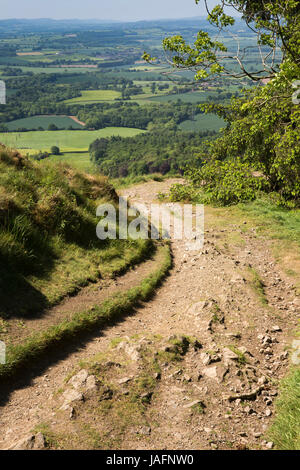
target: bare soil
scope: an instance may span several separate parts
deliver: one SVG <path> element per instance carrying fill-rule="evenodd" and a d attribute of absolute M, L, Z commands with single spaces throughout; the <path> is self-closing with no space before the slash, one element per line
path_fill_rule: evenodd
<path fill-rule="evenodd" d="M 68 116 L 77 123 L 83 126 L 85 126 L 85 123 L 81 121 L 75 116 Z"/>

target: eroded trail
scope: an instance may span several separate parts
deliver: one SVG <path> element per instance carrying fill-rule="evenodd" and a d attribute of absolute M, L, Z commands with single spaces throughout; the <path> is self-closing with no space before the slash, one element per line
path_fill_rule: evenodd
<path fill-rule="evenodd" d="M 93 335 L 91 339 L 42 373 L 33 377 L 31 383 L 12 392 L 6 404 L 2 407 L 0 419 L 0 448 L 8 448 L 27 435 L 38 425 L 45 423 L 58 437 L 57 448 L 187 449 L 267 448 L 264 435 L 272 419 L 274 399 L 277 393 L 277 380 L 286 374 L 288 367 L 288 354 L 286 350 L 291 341 L 291 333 L 297 323 L 299 303 L 294 287 L 277 266 L 265 240 L 258 237 L 255 231 L 238 225 L 216 229 L 207 221 L 204 247 L 201 253 L 186 250 L 186 241 L 172 240 L 174 266 L 171 274 L 157 292 L 155 297 L 121 322 Z M 126 397 L 131 396 L 133 383 L 137 384 L 149 364 L 157 364 L 160 357 L 159 372 L 147 368 L 152 389 L 142 396 L 143 410 L 142 415 L 131 413 L 130 423 L 119 422 L 118 413 L 113 414 L 114 406 L 123 406 L 121 414 L 126 415 Z M 97 354 L 100 372 L 109 386 L 108 398 L 99 399 L 99 392 L 104 393 L 103 384 L 97 382 L 88 390 L 83 372 L 82 381 L 66 384 L 65 378 L 75 369 L 79 370 L 78 363 Z M 156 199 L 156 193 L 167 191 L 173 180 L 162 182 L 151 182 L 123 191 L 133 201 L 149 204 Z M 77 399 L 60 409 L 70 389 L 78 393 Z M 103 438 L 98 440 L 85 430 L 87 426 Z M 238 243 L 230 243 L 233 234 L 238 236 Z"/>

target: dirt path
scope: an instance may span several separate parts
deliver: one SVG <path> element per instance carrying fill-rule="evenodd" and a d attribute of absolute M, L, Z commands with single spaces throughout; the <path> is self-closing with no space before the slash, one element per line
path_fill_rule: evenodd
<path fill-rule="evenodd" d="M 83 123 L 85 122 L 79 120 L 76 116 L 67 116 L 70 118 L 75 122 L 83 126 L 87 125 L 85 124 L 87 123 Z"/>
<path fill-rule="evenodd" d="M 172 273 L 152 300 L 121 322 L 93 336 L 74 351 L 41 373 L 33 371 L 31 381 L 12 392 L 2 408 L 0 416 L 0 449 L 8 448 L 30 433 L 36 425 L 47 422 L 55 430 L 67 429 L 70 436 L 74 431 L 74 423 L 67 412 L 57 411 L 61 405 L 61 398 L 57 391 L 66 387 L 65 378 L 84 360 L 96 354 L 104 354 L 111 349 L 111 342 L 118 338 L 130 343 L 131 338 L 140 339 L 140 347 L 150 348 L 155 358 L 160 350 L 168 352 L 166 345 L 170 339 L 184 335 L 196 337 L 201 347 L 188 347 L 182 356 L 180 363 L 164 362 L 153 395 L 144 415 L 147 425 L 142 432 L 127 432 L 118 437 L 118 447 L 126 449 L 195 449 L 268 448 L 263 436 L 272 419 L 274 399 L 277 393 L 277 380 L 286 374 L 288 367 L 288 354 L 286 350 L 291 341 L 291 332 L 296 327 L 300 304 L 293 286 L 276 264 L 270 252 L 266 241 L 258 237 L 254 230 L 243 231 L 241 226 L 234 225 L 228 229 L 213 229 L 208 225 L 205 232 L 205 244 L 201 253 L 186 250 L 186 241 L 172 240 L 174 267 Z M 173 180 L 161 182 L 150 182 L 121 192 L 136 202 L 151 203 L 157 193 L 167 191 Z M 109 430 L 109 420 L 98 422 L 93 411 L 93 423 L 99 430 L 111 433 L 106 445 L 107 449 L 115 443 L 113 427 Z M 125 363 L 123 375 L 140 373 L 138 354 Z M 65 446 L 83 448 L 90 447 L 77 437 L 75 442 L 66 440 Z M 242 243 L 228 245 L 227 230 L 238 235 Z M 82 415 L 88 421 L 87 409 L 89 401 L 86 397 L 86 409 L 78 407 L 78 416 Z"/>
<path fill-rule="evenodd" d="M 59 325 L 62 321 L 71 319 L 75 314 L 86 310 L 110 298 L 117 292 L 125 291 L 138 285 L 141 278 L 145 277 L 149 271 L 153 270 L 158 261 L 155 253 L 147 262 L 143 262 L 133 268 L 130 268 L 126 274 L 115 279 L 100 279 L 96 282 L 84 287 L 74 296 L 67 296 L 61 303 L 46 310 L 41 317 L 30 319 L 26 319 L 26 328 L 20 329 L 17 324 L 14 329 L 11 325 L 10 332 L 12 337 L 10 341 L 12 345 L 19 344 L 32 335 L 45 330 L 54 325 Z"/>

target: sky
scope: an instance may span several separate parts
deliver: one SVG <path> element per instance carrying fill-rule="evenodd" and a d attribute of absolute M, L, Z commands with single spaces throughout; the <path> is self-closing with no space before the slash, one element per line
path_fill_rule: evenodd
<path fill-rule="evenodd" d="M 206 16 L 206 11 L 203 3 L 196 5 L 194 0 L 0 0 L 0 19 L 15 18 L 43 18 L 66 19 L 89 19 L 112 20 L 130 21 L 147 20 L 163 18 L 182 18 L 198 16 Z M 210 4 L 216 4 L 218 1 L 210 0 Z"/>

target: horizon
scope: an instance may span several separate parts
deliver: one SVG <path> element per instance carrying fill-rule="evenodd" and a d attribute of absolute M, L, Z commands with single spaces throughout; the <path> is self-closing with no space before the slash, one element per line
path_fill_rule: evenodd
<path fill-rule="evenodd" d="M 182 0 L 152 0 L 151 5 L 145 0 L 116 0 L 111 4 L 105 0 L 85 0 L 84 5 L 81 0 L 52 0 L 51 3 L 46 3 L 41 0 L 27 0 L 25 5 L 24 0 L 2 0 L 0 20 L 35 20 L 48 19 L 61 21 L 62 20 L 100 21 L 121 23 L 126 22 L 169 20 L 176 20 L 207 17 L 207 13 L 204 4 L 195 5 L 195 0 L 191 0 L 187 3 Z M 210 8 L 218 3 L 216 0 L 209 0 Z M 68 17 L 69 10 L 72 10 L 72 18 Z"/>
<path fill-rule="evenodd" d="M 66 21 L 73 22 L 71 21 L 84 22 L 102 22 L 109 23 L 135 23 L 142 22 L 165 21 L 192 20 L 198 20 L 202 19 L 206 20 L 208 16 L 202 15 L 196 15 L 198 16 L 178 17 L 164 17 L 150 18 L 152 19 L 145 18 L 133 20 L 123 20 L 95 18 L 80 18 L 76 17 L 70 18 L 64 17 L 66 18 L 41 17 L 35 18 L 31 17 L 16 17 L 0 18 L 0 22 L 3 21 L 47 21 L 55 21 L 59 22 Z M 234 18 L 238 19 L 240 17 L 232 15 Z"/>

